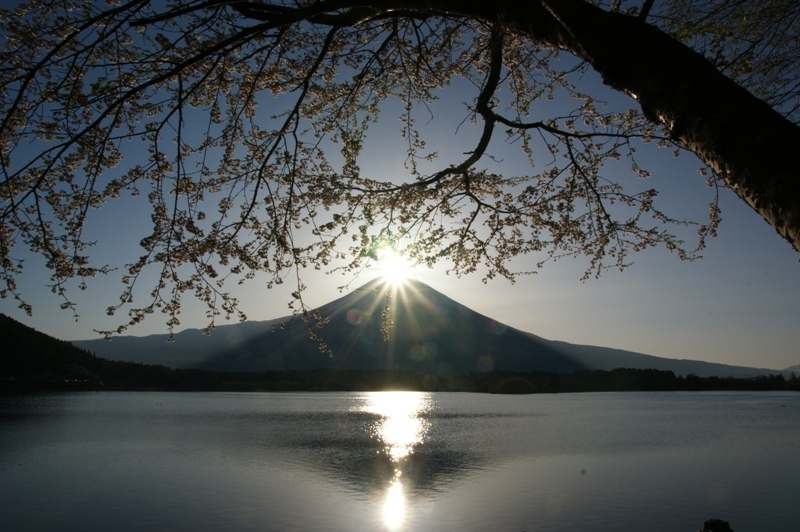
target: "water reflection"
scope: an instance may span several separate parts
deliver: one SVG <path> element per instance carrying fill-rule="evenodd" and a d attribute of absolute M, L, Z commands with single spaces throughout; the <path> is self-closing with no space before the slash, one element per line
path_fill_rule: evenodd
<path fill-rule="evenodd" d="M 386 489 L 385 501 L 383 507 L 383 522 L 389 529 L 396 529 L 403 525 L 406 504 L 403 474 L 413 469 L 413 456 L 414 448 L 422 444 L 429 428 L 429 422 L 423 417 L 431 408 L 431 394 L 416 392 L 375 392 L 367 395 L 362 411 L 377 415 L 379 419 L 372 428 L 372 436 L 382 443 L 382 451 L 390 458 L 393 470 L 392 477 Z"/>
<path fill-rule="evenodd" d="M 405 515 L 405 495 L 403 491 L 403 487 L 399 478 L 392 481 L 387 492 L 383 510 L 383 520 L 387 527 L 392 530 L 399 528 L 403 523 Z"/>
<path fill-rule="evenodd" d="M 795 449 L 800 448 L 800 397 L 787 393 L 687 394 L 569 394 L 550 396 L 494 396 L 470 394 L 211 394 L 105 392 L 51 396 L 0 398 L 0 495 L 5 530 L 69 530 L 79 521 L 86 530 L 310 530 L 556 530 L 633 529 L 694 530 L 708 517 L 726 518 L 738 530 L 797 531 L 800 466 Z"/>

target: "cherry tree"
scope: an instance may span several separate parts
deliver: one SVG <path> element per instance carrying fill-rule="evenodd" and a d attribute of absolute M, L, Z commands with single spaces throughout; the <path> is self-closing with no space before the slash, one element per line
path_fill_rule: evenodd
<path fill-rule="evenodd" d="M 691 259 L 720 223 L 714 189 L 727 186 L 763 216 L 796 249 L 800 249 L 800 178 L 793 150 L 800 146 L 800 4 L 792 0 L 536 1 L 400 0 L 261 0 L 122 1 L 32 0 L 0 15 L 0 160 L 2 164 L 0 227 L 0 294 L 31 310 L 15 281 L 23 271 L 22 251 L 42 255 L 51 273 L 52 290 L 74 311 L 68 288 L 110 271 L 113 265 L 96 263 L 84 231 L 98 208 L 111 208 L 115 201 L 138 201 L 150 208 L 151 231 L 131 238 L 141 247 L 124 265 L 121 298 L 107 312 L 128 312 L 116 333 L 156 312 L 164 313 L 170 330 L 179 325 L 182 298 L 193 297 L 206 305 L 210 328 L 219 314 L 245 319 L 228 287 L 266 274 L 269 288 L 306 268 L 358 270 L 384 246 L 399 248 L 411 259 L 429 266 L 444 260 L 453 273 L 515 278 L 515 257 L 532 256 L 531 270 L 564 256 L 586 256 L 586 276 L 628 265 L 632 253 L 658 245 Z M 659 205 L 657 189 L 629 185 L 630 176 L 649 177 L 636 155 L 647 144 L 697 155 L 711 189 L 708 220 L 698 223 L 673 217 Z M 471 87 L 462 118 L 480 131 L 459 159 L 438 155 L 437 140 L 424 134 L 432 103 L 452 92 L 455 85 Z M 404 174 L 387 176 L 362 170 L 367 136 L 394 114 L 406 154 Z M 492 141 L 518 146 L 530 165 L 524 176 L 491 171 Z M 597 80 L 628 98 L 625 108 L 600 101 Z M 692 225 L 698 238 L 688 244 L 673 228 Z M 296 312 L 307 313 L 297 276 Z M 146 271 L 156 271 L 155 282 L 141 293 Z"/>

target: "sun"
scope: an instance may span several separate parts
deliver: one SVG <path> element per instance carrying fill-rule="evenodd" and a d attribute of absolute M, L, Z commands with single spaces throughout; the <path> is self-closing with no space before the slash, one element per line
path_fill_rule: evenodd
<path fill-rule="evenodd" d="M 404 284 L 407 279 L 413 274 L 413 267 L 410 261 L 409 261 L 393 248 L 387 246 L 379 249 L 377 253 L 378 266 L 384 279 L 389 283 L 396 286 Z"/>

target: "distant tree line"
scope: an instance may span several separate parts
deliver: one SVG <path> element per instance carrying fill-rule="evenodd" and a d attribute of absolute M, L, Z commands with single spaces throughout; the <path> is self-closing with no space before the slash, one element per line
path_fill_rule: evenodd
<path fill-rule="evenodd" d="M 564 374 L 537 372 L 524 373 L 506 372 L 493 372 L 436 376 L 405 370 L 336 370 L 328 369 L 297 371 L 235 372 L 167 368 L 163 366 L 105 360 L 88 355 L 94 359 L 88 366 L 64 365 L 65 372 L 48 371 L 44 373 L 13 376 L 4 375 L 0 388 L 4 393 L 75 390 L 221 391 L 267 391 L 276 392 L 299 391 L 372 391 L 384 390 L 451 391 L 510 394 L 621 391 L 670 391 L 739 390 L 757 391 L 778 390 L 800 390 L 800 380 L 795 375 L 786 380 L 781 374 L 751 378 L 679 376 L 670 371 L 622 368 L 609 371 L 585 370 Z"/>
<path fill-rule="evenodd" d="M 789 380 L 780 374 L 748 378 L 722 377 L 699 377 L 695 375 L 680 376 L 671 371 L 647 369 L 618 368 L 610 371 L 596 370 L 582 370 L 567 374 L 553 374 L 537 372 L 527 373 L 490 373 L 471 376 L 476 385 L 475 391 L 493 393 L 558 393 L 581 392 L 622 391 L 699 391 L 730 390 L 754 391 L 765 390 L 800 390 L 800 380 L 793 374 Z"/>

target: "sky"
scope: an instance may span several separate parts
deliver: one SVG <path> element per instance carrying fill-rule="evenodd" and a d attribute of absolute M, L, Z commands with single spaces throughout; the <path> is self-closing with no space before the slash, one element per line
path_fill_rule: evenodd
<path fill-rule="evenodd" d="M 537 275 L 519 277 L 514 284 L 502 278 L 483 283 L 481 273 L 459 278 L 445 273 L 446 263 L 431 269 L 417 268 L 412 276 L 466 306 L 507 325 L 552 340 L 617 348 L 663 357 L 778 369 L 800 364 L 800 255 L 748 206 L 727 189 L 720 197 L 722 221 L 717 238 L 709 240 L 702 259 L 684 263 L 664 249 L 650 249 L 631 257 L 635 263 L 624 271 L 609 270 L 598 279 L 581 280 L 586 261 L 569 259 L 548 263 Z M 105 309 L 116 302 L 121 287 L 118 272 L 90 281 L 87 292 L 72 290 L 80 316 L 77 323 L 70 312 L 59 309 L 61 301 L 47 289 L 48 274 L 32 256 L 18 282 L 21 292 L 33 306 L 33 317 L 26 316 L 12 299 L 0 300 L 1 312 L 54 337 L 72 341 L 99 337 L 95 330 L 112 328 L 121 322 L 107 318 Z M 692 155 L 674 159 L 651 149 L 642 152 L 643 165 L 654 172 L 646 184 L 661 191 L 659 205 L 669 213 L 703 221 L 713 194 L 697 171 L 699 163 Z M 465 86 L 454 86 L 443 100 L 433 106 L 433 118 L 422 129 L 441 154 L 439 165 L 460 161 L 476 140 L 479 128 L 462 123 L 464 109 L 462 102 L 475 95 Z M 94 214 L 89 226 L 99 242 L 96 253 L 101 257 L 132 259 L 138 255 L 137 244 L 142 237 L 142 202 L 125 200 Z M 387 115 L 368 138 L 362 171 L 401 174 L 405 146 L 398 139 L 399 122 Z M 288 315 L 292 283 L 269 290 L 256 279 L 236 294 L 250 320 L 268 320 Z M 336 288 L 345 284 L 354 289 L 379 275 L 377 268 L 363 272 L 357 279 L 310 270 L 300 272 L 306 285 L 305 302 L 317 307 L 345 294 Z M 508 175 L 518 175 L 526 170 L 518 154 L 498 134 L 489 149 L 496 159 L 485 166 Z M 167 332 L 164 317 L 157 315 L 126 333 L 139 336 Z M 208 323 L 199 309 L 184 308 L 182 328 L 202 328 Z M 520 261 L 520 268 L 537 261 L 536 256 Z M 607 95 L 613 106 L 625 97 Z"/>

